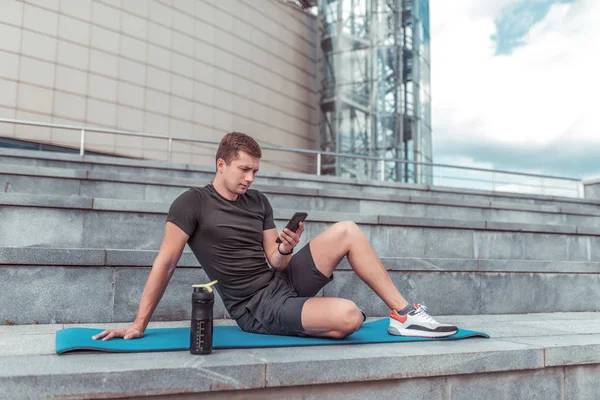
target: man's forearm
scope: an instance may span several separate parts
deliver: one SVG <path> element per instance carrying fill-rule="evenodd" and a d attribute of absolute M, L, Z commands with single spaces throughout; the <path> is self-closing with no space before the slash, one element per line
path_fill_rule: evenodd
<path fill-rule="evenodd" d="M 175 268 L 170 268 L 163 264 L 157 264 L 156 261 L 150 273 L 141 298 L 138 313 L 134 323 L 139 326 L 142 330 L 145 330 L 157 305 L 162 297 L 173 274 Z"/>

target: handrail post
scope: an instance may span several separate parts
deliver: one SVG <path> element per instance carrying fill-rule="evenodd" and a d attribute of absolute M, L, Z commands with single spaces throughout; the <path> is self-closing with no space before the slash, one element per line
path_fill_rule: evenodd
<path fill-rule="evenodd" d="M 545 195 L 545 192 L 544 181 L 543 177 L 540 178 L 541 182 L 541 187 L 542 195 Z"/>
<path fill-rule="evenodd" d="M 85 138 L 85 129 L 81 129 L 80 149 L 80 156 L 84 156 L 85 150 L 85 144 L 84 146 Z"/>
<path fill-rule="evenodd" d="M 443 167 L 441 166 L 439 167 L 440 169 L 439 175 L 440 179 L 440 186 L 444 185 L 443 184 Z"/>
<path fill-rule="evenodd" d="M 385 181 L 385 159 L 381 159 L 381 181 Z"/>
<path fill-rule="evenodd" d="M 322 163 L 321 154 L 320 152 L 318 153 L 317 154 L 317 168 L 316 175 L 319 176 L 321 175 L 321 161 Z"/>
<path fill-rule="evenodd" d="M 170 136 L 168 139 L 168 162 L 171 163 L 172 144 L 172 139 Z"/>
<path fill-rule="evenodd" d="M 492 191 L 496 191 L 496 173 L 494 170 L 492 173 L 492 181 L 493 179 L 492 186 Z"/>

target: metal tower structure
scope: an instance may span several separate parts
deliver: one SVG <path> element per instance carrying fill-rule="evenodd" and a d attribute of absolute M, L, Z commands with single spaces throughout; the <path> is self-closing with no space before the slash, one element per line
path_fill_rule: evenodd
<path fill-rule="evenodd" d="M 431 168 L 417 165 L 412 162 L 432 162 L 431 104 L 430 85 L 429 7 L 428 0 L 319 0 L 318 8 L 320 53 L 319 62 L 319 78 L 321 82 L 319 136 L 320 149 L 327 151 L 390 159 L 401 159 L 409 162 L 384 162 L 357 158 L 324 156 L 322 162 L 322 174 L 372 179 L 381 179 L 411 183 L 430 183 L 432 179 Z"/>

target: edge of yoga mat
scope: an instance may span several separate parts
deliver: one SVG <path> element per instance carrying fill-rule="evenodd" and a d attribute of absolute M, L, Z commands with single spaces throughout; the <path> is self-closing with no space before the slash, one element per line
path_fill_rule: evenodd
<path fill-rule="evenodd" d="M 443 340 L 457 340 L 476 337 L 491 338 L 488 334 L 480 332 L 460 329 L 455 335 L 443 338 L 432 338 L 393 336 L 387 333 L 388 318 L 375 321 L 364 323 L 358 331 L 344 339 L 337 339 L 268 335 L 243 332 L 237 325 L 231 326 L 214 326 L 213 345 L 214 350 L 224 349 L 310 346 L 322 345 L 346 345 L 353 344 L 409 342 Z M 56 331 L 56 353 L 60 355 L 71 352 L 91 351 L 104 352 L 144 352 L 167 351 L 180 351 L 189 350 L 190 332 L 190 327 L 178 328 L 150 328 L 146 330 L 142 338 L 127 340 L 116 338 L 107 341 L 91 340 L 92 336 L 103 331 L 103 329 L 87 328 L 67 328 Z"/>

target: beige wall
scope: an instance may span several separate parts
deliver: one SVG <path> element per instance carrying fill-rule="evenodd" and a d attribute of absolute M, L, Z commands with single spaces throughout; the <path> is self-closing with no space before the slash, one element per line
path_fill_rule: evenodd
<path fill-rule="evenodd" d="M 316 65 L 316 23 L 314 18 L 278 0 L 1 0 L 0 5 L 0 117 L 73 124 L 81 124 L 178 136 L 217 140 L 231 130 L 245 131 L 264 144 L 314 149 L 316 145 L 317 98 Z M 86 144 L 89 149 L 166 161 L 166 141 L 89 133 Z M 79 139 L 77 132 L 0 124 L 0 136 L 78 147 Z M 173 162 L 211 164 L 215 147 L 175 143 Z M 266 151 L 263 167 L 270 169 L 267 161 L 279 160 L 278 169 L 299 168 L 306 159 Z"/>

